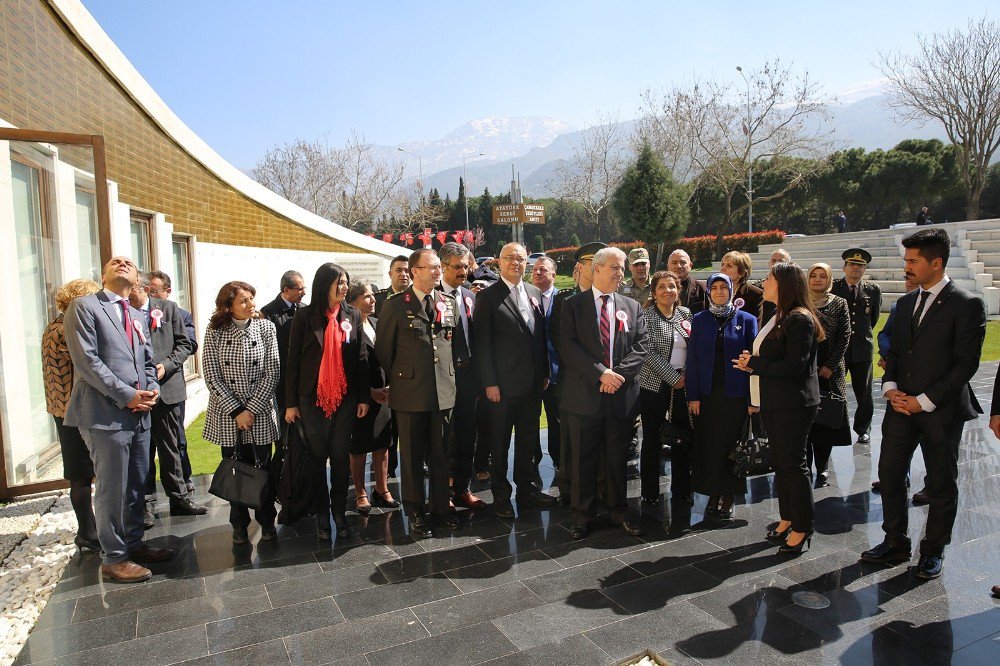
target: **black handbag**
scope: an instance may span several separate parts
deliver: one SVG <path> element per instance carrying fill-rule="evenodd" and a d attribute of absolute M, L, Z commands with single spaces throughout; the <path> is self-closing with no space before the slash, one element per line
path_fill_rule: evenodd
<path fill-rule="evenodd" d="M 242 442 L 242 432 L 238 432 L 237 440 L 233 457 L 222 459 L 213 477 L 209 492 L 233 504 L 243 504 L 257 511 L 264 505 L 268 489 L 269 472 L 262 465 L 257 456 L 256 447 L 250 445 L 254 458 L 254 465 L 237 459 Z"/>
<path fill-rule="evenodd" d="M 282 505 L 276 521 L 280 524 L 292 525 L 302 518 L 315 514 L 315 489 L 317 485 L 317 468 L 325 469 L 325 465 L 321 466 L 310 457 L 306 450 L 304 430 L 300 418 L 292 425 L 288 425 L 284 459 L 281 474 L 276 483 L 277 501 Z"/>
<path fill-rule="evenodd" d="M 671 394 L 669 404 L 666 415 L 666 419 L 661 426 L 659 434 L 660 440 L 662 446 L 670 446 L 672 451 L 689 451 L 693 442 L 693 426 L 689 412 L 688 417 L 688 424 L 676 423 L 671 420 L 673 412 L 675 390 L 671 387 L 667 387 Z"/>
<path fill-rule="evenodd" d="M 846 400 L 841 396 L 828 389 L 827 391 L 820 391 L 820 401 L 817 413 L 814 419 L 815 424 L 831 429 L 836 429 L 840 428 L 844 425 L 847 406 Z"/>
<path fill-rule="evenodd" d="M 733 464 L 733 471 L 736 476 L 741 477 L 755 476 L 770 473 L 773 469 L 768 439 L 758 415 L 748 414 L 736 445 L 729 456 Z M 756 432 L 754 423 L 756 420 Z"/>

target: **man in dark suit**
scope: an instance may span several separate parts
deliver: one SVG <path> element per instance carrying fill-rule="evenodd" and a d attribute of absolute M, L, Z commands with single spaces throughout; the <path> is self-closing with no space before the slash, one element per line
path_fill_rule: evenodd
<path fill-rule="evenodd" d="M 925 489 L 930 501 L 925 537 L 921 542 L 916 576 L 927 579 L 941 576 L 944 548 L 949 542 L 957 510 L 958 489 L 957 482 L 958 451 L 965 422 L 973 419 L 982 411 L 969 383 L 978 368 L 987 325 L 983 301 L 955 284 L 945 273 L 950 251 L 950 240 L 943 228 L 918 231 L 903 240 L 905 273 L 921 286 L 899 299 L 886 362 L 882 393 L 889 403 L 882 425 L 882 440 L 879 470 L 883 503 L 885 541 L 862 554 L 861 561 L 890 564 L 907 561 L 911 558 L 905 480 L 914 449 L 920 445 L 927 470 Z"/>
<path fill-rule="evenodd" d="M 390 263 L 389 273 L 390 283 L 389 287 L 375 291 L 375 304 L 374 315 L 376 318 L 380 317 L 381 310 L 387 300 L 393 296 L 404 292 L 410 284 L 412 279 L 408 268 L 409 257 L 405 255 L 399 255 L 392 259 Z"/>
<path fill-rule="evenodd" d="M 567 299 L 562 311 L 559 351 L 563 369 L 561 398 L 566 414 L 565 423 L 572 449 L 571 486 L 573 515 L 572 536 L 578 540 L 588 534 L 588 521 L 595 515 L 597 500 L 598 469 L 603 453 L 604 485 L 604 500 L 612 521 L 630 535 L 638 536 L 643 533 L 636 520 L 629 516 L 626 491 L 627 450 L 632 426 L 639 409 L 639 389 L 637 378 L 646 354 L 646 324 L 642 309 L 636 301 L 616 293 L 625 275 L 626 257 L 618 248 L 605 248 L 596 253 L 593 260 L 593 288 Z"/>
<path fill-rule="evenodd" d="M 532 283 L 541 293 L 541 307 L 545 320 L 547 353 L 549 364 L 549 383 L 542 395 L 543 404 L 545 408 L 548 428 L 547 449 L 553 466 L 558 469 L 560 462 L 560 423 L 557 379 L 559 368 L 559 361 L 552 334 L 552 316 L 555 300 L 559 291 L 554 285 L 556 270 L 555 261 L 548 256 L 538 258 L 532 270 Z M 541 460 L 541 448 L 536 453 L 536 459 Z"/>
<path fill-rule="evenodd" d="M 503 246 L 500 257 L 501 279 L 476 295 L 476 333 L 474 341 L 474 356 L 480 380 L 486 393 L 491 441 L 491 484 L 496 514 L 501 517 L 514 517 L 514 511 L 511 503 L 512 487 L 507 477 L 511 430 L 514 430 L 514 461 L 513 480 L 517 487 L 517 501 L 544 507 L 554 506 L 555 498 L 542 492 L 536 484 L 539 480 L 538 467 L 534 459 L 537 446 L 542 392 L 547 386 L 549 374 L 544 315 L 541 310 L 541 291 L 522 280 L 528 253 L 517 242 Z"/>
<path fill-rule="evenodd" d="M 192 480 L 192 470 L 188 454 L 186 434 L 184 427 L 186 419 L 186 401 L 182 401 L 178 405 L 182 425 L 178 442 L 185 485 L 189 494 L 195 493 L 195 489 Z M 155 270 L 149 272 L 149 282 L 148 293 L 150 297 L 165 300 L 169 299 L 172 289 L 172 282 L 170 276 L 164 272 Z M 190 357 L 194 357 L 198 350 L 197 333 L 192 313 L 178 306 L 185 332 L 192 345 L 192 349 Z M 155 475 L 155 464 L 151 454 L 150 467 L 150 474 Z"/>
<path fill-rule="evenodd" d="M 474 458 L 477 444 L 476 413 L 478 398 L 481 390 L 474 367 L 472 354 L 475 305 L 475 295 L 464 286 L 469 273 L 472 257 L 465 245 L 450 242 L 443 245 L 438 252 L 443 272 L 441 287 L 445 294 L 455 299 L 457 310 L 456 329 L 452 342 L 452 347 L 455 366 L 456 400 L 452 413 L 450 435 L 453 464 L 452 471 L 452 500 L 455 505 L 473 509 L 482 509 L 486 504 L 471 492 L 470 488 L 474 470 Z"/>
<path fill-rule="evenodd" d="M 681 249 L 677 249 L 670 254 L 668 260 L 668 269 L 678 275 L 680 279 L 678 303 L 688 308 L 693 315 L 707 308 L 708 304 L 708 297 L 704 285 L 689 275 L 693 265 L 691 259 L 687 252 Z"/>
<path fill-rule="evenodd" d="M 376 327 L 375 354 L 387 374 L 389 385 L 389 406 L 395 413 L 398 425 L 403 505 L 415 533 L 427 536 L 433 535 L 432 525 L 425 514 L 425 501 L 423 463 L 427 461 L 430 477 L 430 506 L 432 515 L 439 526 L 455 530 L 459 525 L 457 518 L 449 512 L 449 468 L 445 434 L 456 394 L 452 343 L 457 326 L 458 310 L 454 299 L 435 288 L 441 277 L 441 262 L 432 249 L 415 250 L 407 261 L 414 283 L 401 294 L 386 301 Z"/>
<path fill-rule="evenodd" d="M 138 276 L 135 264 L 128 257 L 116 256 L 103 268 L 103 291 L 73 300 L 65 314 L 64 323 L 67 347 L 74 365 L 74 384 L 64 423 L 78 429 L 91 455 L 96 474 L 94 507 L 102 556 L 101 574 L 124 584 L 150 579 L 151 571 L 137 563 L 165 561 L 173 556 L 173 551 L 151 547 L 143 543 L 143 510 L 151 423 L 150 412 L 158 400 L 159 386 L 148 330 L 140 312 L 129 306 L 128 296 Z"/>
<path fill-rule="evenodd" d="M 154 456 L 159 458 L 161 482 L 168 497 L 171 515 L 204 515 L 208 508 L 194 503 L 189 495 L 184 477 L 179 442 L 183 426 L 180 405 L 187 399 L 183 364 L 193 351 L 193 345 L 185 332 L 178 306 L 169 300 L 149 298 L 149 274 L 140 272 L 129 296 L 130 305 L 142 313 L 150 338 L 160 391 L 159 400 L 151 411 L 150 461 L 145 492 L 144 528 L 149 529 L 154 525 L 156 496 Z"/>
<path fill-rule="evenodd" d="M 874 413 L 873 391 L 873 355 L 875 348 L 872 334 L 880 315 L 881 291 L 877 283 L 861 279 L 872 258 L 870 253 L 860 248 L 850 248 L 841 255 L 844 260 L 844 277 L 833 282 L 832 293 L 848 301 L 851 324 L 851 335 L 845 358 L 845 366 L 850 375 L 852 388 L 857 402 L 853 427 L 858 436 L 858 443 L 869 444 L 871 424 Z"/>

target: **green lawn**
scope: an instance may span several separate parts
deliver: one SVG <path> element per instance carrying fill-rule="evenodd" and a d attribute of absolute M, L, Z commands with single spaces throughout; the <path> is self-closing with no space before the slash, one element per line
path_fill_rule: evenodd
<path fill-rule="evenodd" d="M 571 276 L 560 275 L 556 275 L 554 282 L 555 286 L 560 290 L 572 289 L 575 285 Z"/>

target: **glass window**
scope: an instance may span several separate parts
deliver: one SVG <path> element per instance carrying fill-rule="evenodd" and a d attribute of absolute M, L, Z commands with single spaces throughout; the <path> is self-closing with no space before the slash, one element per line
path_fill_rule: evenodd
<path fill-rule="evenodd" d="M 57 264 L 48 253 L 53 240 L 47 232 L 43 204 L 45 200 L 43 176 L 40 167 L 12 159 L 10 165 L 14 211 L 14 239 L 18 264 L 16 268 L 20 295 L 19 345 L 4 344 L 2 396 L 6 409 L 3 437 L 8 485 L 26 483 L 47 478 L 59 478 L 61 471 L 58 465 L 46 465 L 58 451 L 57 435 L 52 417 L 47 413 L 42 368 L 41 337 L 54 311 L 50 313 L 51 294 L 58 285 Z"/>
<path fill-rule="evenodd" d="M 131 221 L 131 257 L 140 271 L 148 271 L 152 269 L 151 260 L 150 231 L 150 219 L 133 214 Z"/>
<path fill-rule="evenodd" d="M 181 236 L 174 236 L 172 242 L 172 265 L 171 276 L 172 292 L 179 307 L 193 314 L 193 303 L 191 287 L 190 262 L 190 247 L 188 238 Z M 187 359 L 184 365 L 185 376 L 189 378 L 197 373 L 197 367 L 196 356 L 194 355 Z"/>
<path fill-rule="evenodd" d="M 101 264 L 99 246 L 98 226 L 96 212 L 96 197 L 94 193 L 89 191 L 77 188 L 76 193 L 76 217 L 80 272 L 81 276 L 100 282 Z"/>

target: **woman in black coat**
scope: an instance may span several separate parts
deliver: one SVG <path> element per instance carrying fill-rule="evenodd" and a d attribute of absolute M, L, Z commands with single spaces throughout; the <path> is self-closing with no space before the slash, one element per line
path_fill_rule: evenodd
<path fill-rule="evenodd" d="M 344 302 L 348 287 L 348 273 L 336 263 L 326 263 L 317 270 L 312 285 L 313 302 L 296 313 L 290 331 L 285 388 L 286 407 L 285 419 L 289 424 L 301 418 L 307 453 L 317 466 L 317 476 L 323 480 L 317 484 L 316 508 L 318 537 L 330 538 L 330 513 L 332 509 L 338 537 L 348 537 L 351 531 L 346 519 L 346 495 L 350 478 L 349 459 L 351 436 L 356 421 L 367 414 L 370 401 L 368 355 L 361 338 L 361 317 L 357 310 Z M 327 499 L 326 460 L 330 462 L 330 491 Z"/>
<path fill-rule="evenodd" d="M 776 313 L 759 332 L 753 344 L 753 353 L 744 350 L 733 366 L 751 374 L 751 402 L 760 407 L 764 425 L 768 433 L 779 503 L 780 523 L 766 536 L 783 542 L 778 552 L 799 554 L 810 541 L 813 531 L 814 508 L 810 475 L 806 458 L 808 436 L 820 401 L 816 359 L 818 343 L 826 337 L 809 300 L 805 274 L 793 263 L 779 262 L 773 266 L 763 285 L 765 300 L 776 304 Z"/>

